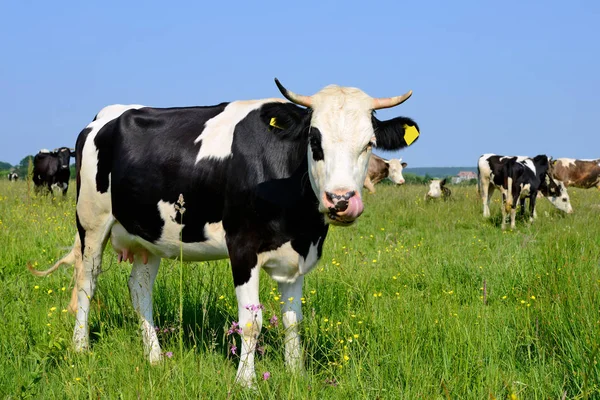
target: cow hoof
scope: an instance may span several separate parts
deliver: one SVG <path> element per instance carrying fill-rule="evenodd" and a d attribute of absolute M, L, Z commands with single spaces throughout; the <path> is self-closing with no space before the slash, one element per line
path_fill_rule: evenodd
<path fill-rule="evenodd" d="M 164 358 L 162 354 L 159 349 L 159 351 L 155 351 L 151 352 L 148 356 L 149 362 L 151 365 L 156 365 L 160 364 L 163 360 Z"/>
<path fill-rule="evenodd" d="M 87 351 L 89 350 L 89 346 L 87 342 L 79 341 L 75 341 L 73 344 L 74 351 L 78 353 L 82 353 Z"/>
<path fill-rule="evenodd" d="M 238 373 L 235 380 L 235 383 L 241 387 L 248 389 L 256 389 L 256 383 L 254 375 L 254 373 Z"/>

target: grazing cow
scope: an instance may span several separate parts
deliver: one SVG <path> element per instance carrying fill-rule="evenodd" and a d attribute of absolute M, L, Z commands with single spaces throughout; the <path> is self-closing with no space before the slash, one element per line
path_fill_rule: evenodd
<path fill-rule="evenodd" d="M 18 173 L 14 172 L 9 172 L 7 176 L 9 181 L 18 181 L 19 177 Z"/>
<path fill-rule="evenodd" d="M 436 179 L 431 180 L 429 185 L 429 189 L 425 196 L 425 200 L 441 198 L 445 200 L 449 199 L 451 195 L 451 190 L 445 186 L 447 182 L 446 178 L 442 179 L 444 180 Z"/>
<path fill-rule="evenodd" d="M 536 219 L 535 200 L 539 191 L 557 208 L 567 213 L 573 212 L 567 190 L 563 183 L 553 179 L 548 175 L 549 163 L 548 157 L 544 155 L 539 155 L 533 158 L 522 156 L 503 156 L 491 154 L 484 154 L 479 158 L 478 163 L 479 190 L 483 203 L 483 217 L 490 217 L 489 204 L 490 200 L 496 187 L 500 188 L 503 196 L 503 206 L 502 210 L 503 216 L 502 227 L 505 228 L 507 212 L 511 212 L 511 228 L 514 228 L 514 217 L 515 209 L 519 199 L 523 214 L 525 201 L 529 197 L 530 205 L 530 220 Z"/>
<path fill-rule="evenodd" d="M 560 158 L 553 161 L 550 168 L 553 178 L 564 182 L 565 186 L 572 186 L 585 189 L 596 187 L 600 190 L 600 159 L 590 160 L 580 160 L 568 158 Z"/>
<path fill-rule="evenodd" d="M 396 159 L 386 160 L 374 154 L 372 154 L 369 162 L 367 176 L 364 183 L 364 187 L 368 189 L 371 194 L 376 192 L 374 185 L 386 178 L 388 178 L 394 183 L 398 185 L 404 184 L 405 180 L 402 174 L 403 168 L 407 167 L 407 163 L 401 161 L 403 159 Z"/>
<path fill-rule="evenodd" d="M 76 320 L 73 337 L 75 349 L 81 351 L 88 347 L 88 319 L 105 246 L 109 238 L 120 259 L 133 262 L 129 285 L 133 304 L 142 321 L 144 348 L 151 363 L 158 362 L 162 356 L 152 316 L 152 289 L 161 258 L 176 258 L 183 252 L 183 260 L 198 261 L 230 258 L 238 306 L 238 320 L 242 346 L 236 381 L 245 386 L 253 386 L 255 348 L 262 325 L 262 308 L 259 297 L 259 271 L 261 267 L 275 280 L 284 299 L 282 320 L 286 329 L 285 358 L 288 367 L 297 371 L 303 365 L 298 326 L 302 318 L 301 303 L 303 278 L 319 261 L 329 224 L 349 226 L 364 212 L 361 193 L 373 145 L 385 150 L 397 150 L 410 145 L 419 136 L 418 125 L 409 118 L 399 117 L 386 121 L 379 121 L 372 111 L 399 105 L 413 93 L 390 98 L 372 98 L 358 89 L 330 85 L 312 96 L 298 95 L 286 89 L 276 80 L 279 90 L 292 104 L 280 99 L 235 101 L 214 106 L 160 109 L 146 108 L 129 110 L 114 119 L 98 117 L 82 131 L 77 140 L 77 196 L 76 219 L 78 231 L 73 249 L 51 269 L 63 263 L 75 263 L 76 279 Z"/>
<path fill-rule="evenodd" d="M 70 157 L 75 157 L 75 150 L 67 147 L 61 147 L 51 152 L 45 149 L 40 150 L 33 159 L 33 181 L 35 185 L 36 194 L 47 188 L 49 192 L 53 194 L 53 188 L 58 188 L 62 190 L 63 196 L 66 196 L 68 188 L 70 176 Z"/>

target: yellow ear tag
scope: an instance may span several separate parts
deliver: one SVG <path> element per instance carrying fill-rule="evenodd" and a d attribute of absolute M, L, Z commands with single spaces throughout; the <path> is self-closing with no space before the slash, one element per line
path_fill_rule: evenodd
<path fill-rule="evenodd" d="M 277 125 L 277 122 L 275 117 L 272 117 L 270 121 L 269 125 L 275 128 L 283 130 L 284 128 L 281 127 Z"/>
<path fill-rule="evenodd" d="M 418 131 L 415 126 L 409 126 L 405 124 L 404 127 L 405 132 L 404 137 L 404 139 L 407 144 L 407 145 L 411 145 L 418 137 L 420 135 Z"/>

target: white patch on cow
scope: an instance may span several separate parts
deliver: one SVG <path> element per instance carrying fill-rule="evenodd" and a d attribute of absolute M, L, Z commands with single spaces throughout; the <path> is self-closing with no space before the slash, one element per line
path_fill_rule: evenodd
<path fill-rule="evenodd" d="M 270 98 L 268 99 L 241 101 L 236 101 L 229 103 L 221 113 L 206 122 L 203 130 L 194 142 L 196 144 L 201 142 L 200 149 L 196 158 L 196 163 L 205 158 L 213 158 L 222 159 L 230 156 L 232 151 L 233 137 L 236 125 L 248 115 L 252 111 L 260 108 L 263 104 L 275 102 L 285 102 L 282 99 Z"/>
<path fill-rule="evenodd" d="M 391 159 L 387 162 L 389 166 L 389 173 L 388 177 L 393 183 L 398 184 L 404 184 L 405 180 L 402 173 L 403 169 L 401 159 Z"/>
<path fill-rule="evenodd" d="M 181 231 L 185 225 L 185 213 L 183 219 L 184 224 L 181 225 L 175 221 L 176 213 L 175 204 L 160 200 L 157 205 L 161 217 L 164 223 L 160 238 L 154 242 L 150 242 L 144 239 L 129 233 L 118 223 L 112 227 L 112 243 L 116 251 L 125 248 L 136 253 L 143 248 L 163 258 L 177 258 L 183 251 L 183 260 L 188 261 L 206 261 L 229 258 L 225 238 L 225 232 L 221 222 L 204 224 L 204 235 L 207 240 L 200 242 L 181 242 L 180 237 Z"/>
<path fill-rule="evenodd" d="M 258 254 L 258 263 L 276 282 L 293 282 L 300 274 L 300 270 L 299 266 L 300 262 L 300 255 L 292 247 L 290 242 L 286 242 L 278 248 L 274 250 L 264 252 Z"/>
<path fill-rule="evenodd" d="M 571 204 L 569 195 L 566 187 L 563 182 L 556 180 L 553 181 L 561 187 L 561 197 L 548 196 L 547 199 L 558 209 L 569 214 L 573 213 L 573 209 Z"/>
<path fill-rule="evenodd" d="M 309 147 L 309 176 L 311 184 L 320 201 L 320 212 L 326 212 L 327 208 L 323 202 L 325 192 L 340 193 L 354 191 L 357 195 L 361 194 L 366 175 L 371 151 L 370 147 L 366 147 L 374 135 L 371 115 L 373 99 L 365 93 L 358 89 L 329 85 L 312 96 L 312 108 L 311 127 L 318 128 L 321 134 L 321 144 L 325 160 L 314 162 L 312 152 Z"/>
<path fill-rule="evenodd" d="M 318 246 L 322 239 L 320 237 L 316 243 L 311 243 L 306 258 L 302 256 L 291 247 L 291 242 L 287 242 L 276 249 L 258 254 L 258 263 L 276 282 L 283 283 L 294 283 L 298 277 L 304 275 L 312 270 L 318 261 Z"/>
<path fill-rule="evenodd" d="M 41 153 L 50 153 L 50 152 L 49 150 L 44 148 L 45 149 L 42 149 L 38 152 Z"/>
<path fill-rule="evenodd" d="M 426 196 L 430 198 L 440 198 L 442 195 L 441 184 L 441 180 L 437 179 L 435 179 L 431 181 L 429 185 L 429 189 Z"/>
<path fill-rule="evenodd" d="M 520 198 L 522 198 L 526 197 L 530 194 L 531 188 L 531 184 L 529 183 L 522 184 L 524 183 L 520 184 Z"/>
<path fill-rule="evenodd" d="M 118 104 L 114 104 L 104 107 L 96 116 L 96 120 L 105 119 L 111 120 L 119 116 L 128 110 L 133 109 L 139 109 L 147 106 L 136 104 L 126 105 Z"/>
<path fill-rule="evenodd" d="M 536 168 L 533 162 L 534 161 L 529 158 L 527 158 L 523 160 L 517 160 L 523 165 L 530 169 L 535 175 L 536 173 Z"/>
<path fill-rule="evenodd" d="M 557 162 L 558 163 L 564 167 L 567 168 L 570 166 L 574 166 L 576 165 L 575 163 L 576 159 L 568 158 L 561 158 L 556 160 Z"/>
<path fill-rule="evenodd" d="M 300 256 L 300 261 L 299 266 L 300 274 L 304 275 L 311 271 L 316 265 L 319 259 L 318 256 L 318 247 L 320 243 L 323 239 L 321 236 L 314 245 L 312 242 L 309 247 L 309 250 L 306 258 Z"/>

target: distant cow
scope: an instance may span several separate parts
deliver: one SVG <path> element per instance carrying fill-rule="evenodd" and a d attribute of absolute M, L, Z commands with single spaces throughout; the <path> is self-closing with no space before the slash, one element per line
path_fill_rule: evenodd
<path fill-rule="evenodd" d="M 34 157 L 33 166 L 33 181 L 35 185 L 36 194 L 46 189 L 53 194 L 53 188 L 60 188 L 64 196 L 66 196 L 68 188 L 70 176 L 70 157 L 75 157 L 75 150 L 66 147 L 62 147 L 51 151 L 43 149 Z"/>
<path fill-rule="evenodd" d="M 585 189 L 596 187 L 600 190 L 600 159 L 590 160 L 580 160 L 568 158 L 559 158 L 551 163 L 551 175 L 556 179 L 564 182 L 565 186 L 572 186 Z"/>
<path fill-rule="evenodd" d="M 442 179 L 444 180 L 436 179 L 431 180 L 429 185 L 429 189 L 425 196 L 425 200 L 441 198 L 445 200 L 449 199 L 451 195 L 451 190 L 445 186 L 447 182 L 446 178 Z"/>
<path fill-rule="evenodd" d="M 15 172 L 9 172 L 7 176 L 9 181 L 18 181 L 19 177 L 19 175 Z"/>
<path fill-rule="evenodd" d="M 530 205 L 530 220 L 536 219 L 535 200 L 539 191 L 557 208 L 568 213 L 573 212 L 566 188 L 562 182 L 553 179 L 548 175 L 549 161 L 547 156 L 541 155 L 531 158 L 524 156 L 505 156 L 490 154 L 484 154 L 479 158 L 478 165 L 479 188 L 483 203 L 483 211 L 484 217 L 490 217 L 489 202 L 496 186 L 501 189 L 503 197 L 503 214 L 502 227 L 505 228 L 507 212 L 511 212 L 511 228 L 515 227 L 515 211 L 520 199 L 521 212 L 524 213 L 525 200 L 529 197 Z"/>
<path fill-rule="evenodd" d="M 396 159 L 386 160 L 376 155 L 372 154 L 369 163 L 367 176 L 364 183 L 364 187 L 368 189 L 371 194 L 376 192 L 374 185 L 386 178 L 388 178 L 394 183 L 398 185 L 404 184 L 405 180 L 402 174 L 403 168 L 407 167 L 407 163 L 401 161 L 403 159 Z"/>

